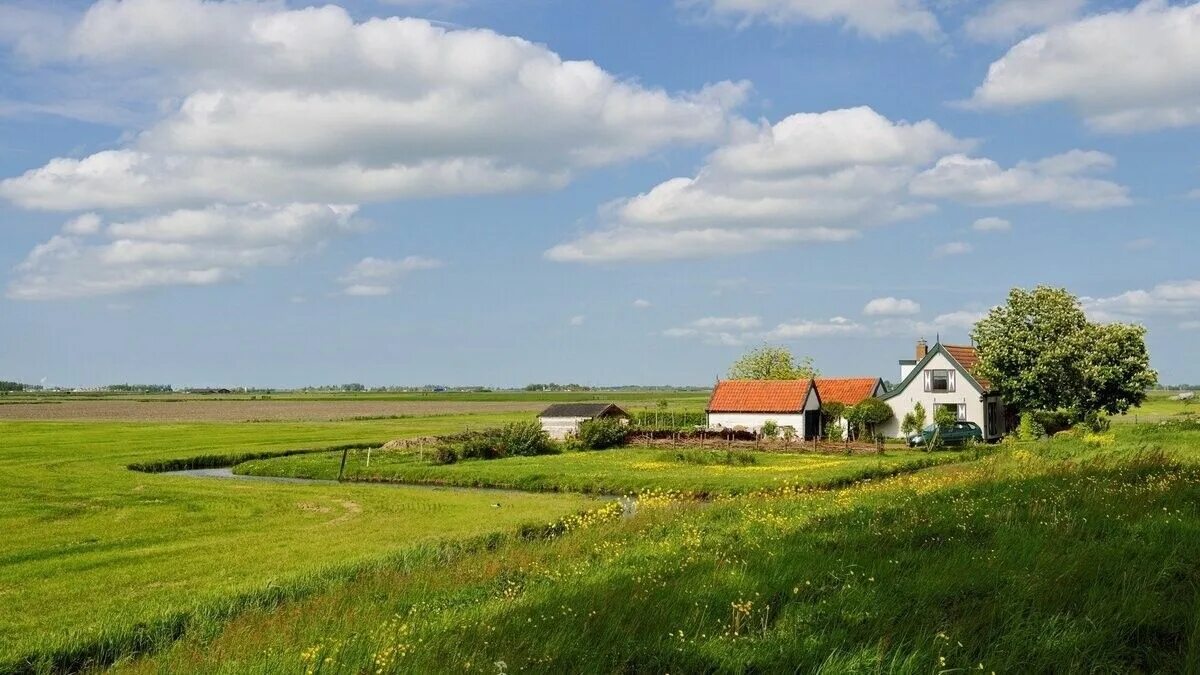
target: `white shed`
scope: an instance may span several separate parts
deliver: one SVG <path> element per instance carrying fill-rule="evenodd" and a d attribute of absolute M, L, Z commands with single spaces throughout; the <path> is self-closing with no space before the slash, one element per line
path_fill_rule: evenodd
<path fill-rule="evenodd" d="M 624 410 L 612 403 L 566 403 L 551 405 L 538 416 L 543 429 L 553 438 L 561 440 L 577 432 L 582 421 L 606 417 L 628 420 L 630 416 Z"/>
<path fill-rule="evenodd" d="M 774 421 L 779 427 L 792 426 L 799 436 L 805 440 L 821 436 L 821 399 L 812 379 L 804 380 L 723 380 L 716 384 L 706 410 L 709 427 L 731 429 L 744 428 L 758 433 L 767 421 Z"/>

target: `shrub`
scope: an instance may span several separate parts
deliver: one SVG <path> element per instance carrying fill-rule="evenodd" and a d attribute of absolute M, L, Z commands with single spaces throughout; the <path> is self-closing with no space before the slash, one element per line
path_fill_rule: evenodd
<path fill-rule="evenodd" d="M 779 426 L 777 422 L 773 420 L 765 420 L 760 431 L 763 436 L 769 439 L 774 439 L 778 437 L 780 432 Z"/>
<path fill-rule="evenodd" d="M 927 417 L 926 412 L 922 404 L 919 402 L 914 405 L 913 410 L 904 417 L 901 424 L 901 430 L 906 436 L 920 431 L 925 427 Z"/>
<path fill-rule="evenodd" d="M 1031 414 L 1034 420 L 1041 428 L 1044 434 L 1052 436 L 1057 433 L 1069 429 L 1072 425 L 1073 421 L 1071 415 L 1064 411 L 1032 411 Z"/>
<path fill-rule="evenodd" d="M 1108 431 L 1111 425 L 1110 419 L 1106 416 L 1100 413 L 1094 411 L 1086 414 L 1079 422 L 1085 429 L 1093 433 L 1098 434 Z"/>
<path fill-rule="evenodd" d="M 439 465 L 455 464 L 459 459 L 459 453 L 452 444 L 440 444 L 435 448 L 431 463 Z"/>
<path fill-rule="evenodd" d="M 880 399 L 872 397 L 863 400 L 856 405 L 846 410 L 845 417 L 855 431 L 860 435 L 865 431 L 873 436 L 875 426 L 893 418 L 893 413 L 890 407 Z"/>
<path fill-rule="evenodd" d="M 1045 430 L 1038 421 L 1033 413 L 1026 413 L 1021 415 L 1017 433 L 1018 440 L 1029 441 L 1040 439 L 1045 434 Z"/>
<path fill-rule="evenodd" d="M 827 441 L 836 442 L 842 441 L 844 437 L 844 431 L 841 425 L 835 421 L 835 422 L 827 424 L 825 428 L 825 437 Z"/>
<path fill-rule="evenodd" d="M 506 456 L 501 429 L 489 429 L 483 431 L 466 434 L 460 441 L 458 447 L 462 458 L 479 459 L 497 459 Z"/>
<path fill-rule="evenodd" d="M 626 442 L 628 435 L 628 428 L 621 420 L 614 418 L 598 418 L 584 421 L 579 425 L 577 438 L 583 449 L 598 450 L 622 445 Z"/>
<path fill-rule="evenodd" d="M 502 456 L 512 455 L 517 456 L 528 456 L 559 453 L 559 449 L 538 421 L 510 423 L 501 428 L 500 433 Z"/>

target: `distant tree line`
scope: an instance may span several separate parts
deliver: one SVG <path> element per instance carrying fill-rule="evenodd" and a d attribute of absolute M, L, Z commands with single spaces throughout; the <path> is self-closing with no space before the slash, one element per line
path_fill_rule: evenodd
<path fill-rule="evenodd" d="M 140 384 L 114 384 L 103 387 L 106 391 L 122 393 L 170 393 L 174 391 L 172 385 Z"/>
<path fill-rule="evenodd" d="M 539 391 L 553 392 L 568 391 L 592 391 L 591 387 L 572 383 L 570 384 L 559 384 L 551 382 L 543 384 L 539 383 L 532 383 L 525 386 L 523 390 L 532 392 Z"/>

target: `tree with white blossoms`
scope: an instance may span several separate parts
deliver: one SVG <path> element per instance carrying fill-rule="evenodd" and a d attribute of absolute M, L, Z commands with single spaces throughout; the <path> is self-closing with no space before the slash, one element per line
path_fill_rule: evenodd
<path fill-rule="evenodd" d="M 1157 373 L 1150 367 L 1144 327 L 1130 324 L 1090 322 L 1078 299 L 1064 289 L 1039 286 L 1031 291 L 1019 288 L 1011 289 L 1006 304 L 994 308 L 976 324 L 972 333 L 980 358 L 975 374 L 986 380 L 1000 393 L 1006 404 L 1020 410 L 1067 410 L 1077 422 L 1102 414 L 1121 414 L 1145 401 L 1147 390 L 1157 383 Z"/>
<path fill-rule="evenodd" d="M 747 352 L 731 366 L 727 376 L 731 379 L 770 380 L 785 380 L 814 378 L 819 374 L 809 356 L 797 360 L 787 348 L 778 346 L 764 345 Z"/>

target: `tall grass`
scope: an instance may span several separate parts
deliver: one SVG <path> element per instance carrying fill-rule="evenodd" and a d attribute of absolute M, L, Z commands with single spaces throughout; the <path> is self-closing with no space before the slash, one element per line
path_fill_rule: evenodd
<path fill-rule="evenodd" d="M 1200 469 L 1153 450 L 1093 455 L 1077 440 L 1084 459 L 1043 458 L 1026 446 L 1014 446 L 979 462 L 942 467 L 833 492 L 777 492 L 697 504 L 646 494 L 634 519 L 598 522 L 564 537 L 531 543 L 507 542 L 493 551 L 398 575 L 383 571 L 303 601 L 286 613 L 252 613 L 215 636 L 190 636 L 134 670 L 218 670 L 212 655 L 247 670 L 270 672 L 574 672 L 1186 672 L 1200 662 Z"/>

